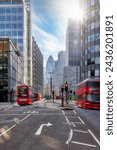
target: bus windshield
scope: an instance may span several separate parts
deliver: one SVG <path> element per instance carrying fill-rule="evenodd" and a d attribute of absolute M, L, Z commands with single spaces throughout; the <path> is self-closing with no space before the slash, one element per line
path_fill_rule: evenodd
<path fill-rule="evenodd" d="M 100 101 L 100 94 L 87 94 L 87 100 L 91 102 L 94 102 L 99 103 Z"/>
<path fill-rule="evenodd" d="M 86 86 L 96 87 L 100 87 L 100 82 L 92 82 L 88 81 L 86 84 Z"/>
<path fill-rule="evenodd" d="M 28 88 L 26 87 L 20 87 L 22 88 L 18 88 L 18 96 L 20 97 L 24 97 L 28 96 Z"/>

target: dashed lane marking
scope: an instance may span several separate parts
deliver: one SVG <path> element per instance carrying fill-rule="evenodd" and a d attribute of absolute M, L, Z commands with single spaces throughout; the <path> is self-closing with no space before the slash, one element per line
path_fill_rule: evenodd
<path fill-rule="evenodd" d="M 83 120 L 79 117 L 78 116 L 79 120 L 83 123 L 81 124 L 85 124 Z"/>
<path fill-rule="evenodd" d="M 100 142 L 99 141 L 96 137 L 89 128 L 88 131 L 92 136 L 94 139 L 98 144 L 100 147 Z"/>
<path fill-rule="evenodd" d="M 2 136 L 12 129 L 16 126 L 16 124 L 6 130 L 0 134 L 0 138 Z"/>
<path fill-rule="evenodd" d="M 77 114 L 75 110 L 73 110 L 74 114 Z"/>
<path fill-rule="evenodd" d="M 71 122 L 71 126 L 72 124 L 74 128 L 75 127 L 77 126 L 73 123 L 75 122 Z"/>
<path fill-rule="evenodd" d="M 21 120 L 22 121 L 23 121 L 30 116 L 30 114 L 28 115 Z"/>
<path fill-rule="evenodd" d="M 98 147 L 95 145 L 84 143 L 74 141 L 70 142 L 74 144 L 82 145 L 90 147 Z"/>
<path fill-rule="evenodd" d="M 78 132 L 85 133 L 89 133 L 87 131 L 79 130 L 74 130 L 74 132 Z"/>

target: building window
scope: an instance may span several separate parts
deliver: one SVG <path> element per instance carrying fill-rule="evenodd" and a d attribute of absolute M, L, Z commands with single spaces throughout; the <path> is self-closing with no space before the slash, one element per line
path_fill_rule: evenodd
<path fill-rule="evenodd" d="M 0 16 L 0 21 L 5 21 L 5 16 Z"/>
<path fill-rule="evenodd" d="M 6 29 L 9 28 L 11 28 L 11 24 L 6 24 Z"/>
<path fill-rule="evenodd" d="M 100 75 L 100 71 L 99 70 L 95 70 L 95 76 L 99 76 Z"/>
<path fill-rule="evenodd" d="M 17 21 L 17 16 L 12 16 L 12 21 Z"/>
<path fill-rule="evenodd" d="M 17 24 L 12 24 L 12 28 L 16 28 L 15 29 L 17 28 Z"/>
<path fill-rule="evenodd" d="M 6 21 L 11 21 L 11 16 L 6 16 Z"/>
<path fill-rule="evenodd" d="M 6 13 L 11 13 L 11 8 L 6 8 Z"/>
<path fill-rule="evenodd" d="M 0 29 L 5 29 L 5 24 L 0 24 Z"/>
<path fill-rule="evenodd" d="M 6 31 L 6 36 L 11 36 L 11 32 L 10 31 Z"/>
<path fill-rule="evenodd" d="M 5 31 L 1 31 L 0 34 L 0 36 L 5 36 Z"/>
<path fill-rule="evenodd" d="M 100 38 L 100 34 L 98 33 L 96 33 L 95 36 L 95 40 L 98 40 Z"/>
<path fill-rule="evenodd" d="M 88 71 L 88 77 L 92 76 L 91 75 L 91 71 Z"/>
<path fill-rule="evenodd" d="M 12 8 L 12 13 L 17 13 L 17 8 Z"/>
<path fill-rule="evenodd" d="M 23 9 L 22 8 L 18 8 L 18 13 L 22 13 L 23 11 Z"/>
<path fill-rule="evenodd" d="M 94 77 L 95 75 L 95 71 L 93 70 L 91 70 L 91 77 Z"/>
<path fill-rule="evenodd" d="M 0 14 L 5 13 L 5 8 L 0 8 Z"/>
<path fill-rule="evenodd" d="M 95 57 L 95 64 L 100 64 L 100 58 L 99 57 Z"/>
<path fill-rule="evenodd" d="M 101 51 L 100 50 L 100 46 L 99 45 L 95 45 L 95 52 Z"/>

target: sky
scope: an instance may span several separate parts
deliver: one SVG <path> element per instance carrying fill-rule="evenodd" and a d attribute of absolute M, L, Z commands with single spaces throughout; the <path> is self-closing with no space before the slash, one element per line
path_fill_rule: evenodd
<path fill-rule="evenodd" d="M 44 57 L 44 67 L 45 65 L 47 60 L 50 55 L 52 55 L 55 60 L 57 59 L 58 52 L 62 50 L 66 50 L 66 34 L 67 24 L 68 18 L 76 18 L 76 16 L 78 17 L 79 10 L 78 7 L 78 0 L 32 0 L 32 34 L 41 50 Z"/>

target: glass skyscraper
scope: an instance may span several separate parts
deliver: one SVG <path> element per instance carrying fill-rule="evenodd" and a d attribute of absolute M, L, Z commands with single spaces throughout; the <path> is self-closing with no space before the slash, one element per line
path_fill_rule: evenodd
<path fill-rule="evenodd" d="M 80 64 L 81 48 L 80 40 L 82 39 L 80 39 L 81 35 L 81 30 L 80 21 L 75 19 L 69 19 L 68 22 L 67 30 L 66 35 L 66 44 L 67 58 L 67 62 L 68 66 L 79 66 Z"/>
<path fill-rule="evenodd" d="M 25 48 L 24 49 L 25 35 L 24 31 L 25 29 L 25 22 L 24 18 L 25 10 L 24 2 L 21 0 L 5 0 L 0 2 L 0 37 L 4 37 L 9 38 L 12 40 L 15 45 L 17 45 L 18 48 L 23 55 L 25 54 L 23 53 Z"/>
<path fill-rule="evenodd" d="M 81 81 L 87 78 L 94 77 L 99 77 L 100 75 L 100 1 L 98 0 L 81 0 L 80 3 L 82 9 L 84 13 L 84 17 L 82 21 L 82 29 L 81 40 L 82 38 L 81 45 L 82 49 L 81 56 L 82 60 L 81 61 Z"/>
<path fill-rule="evenodd" d="M 30 42 L 28 36 L 29 38 L 29 34 L 28 13 L 29 11 L 27 10 L 28 8 L 26 4 L 29 4 L 30 1 L 20 0 L 1 0 L 0 3 L 0 38 L 7 38 L 11 39 L 14 44 L 16 45 L 24 59 L 24 82 L 27 84 L 29 78 L 28 75 L 28 64 L 27 57 L 29 49 L 29 46 L 28 46 Z M 31 36 L 30 37 L 31 39 Z"/>

